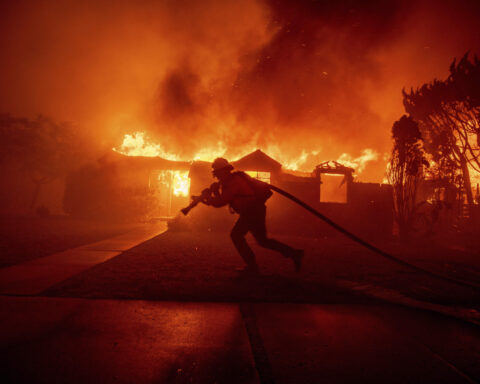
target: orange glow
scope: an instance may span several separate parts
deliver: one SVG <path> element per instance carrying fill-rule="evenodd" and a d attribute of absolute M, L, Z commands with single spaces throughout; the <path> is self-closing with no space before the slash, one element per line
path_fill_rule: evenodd
<path fill-rule="evenodd" d="M 200 149 L 192 158 L 196 161 L 212 161 L 216 158 L 224 156 L 227 150 L 225 146 L 222 142 L 219 142 L 215 147 L 205 148 Z"/>
<path fill-rule="evenodd" d="M 4 58 L 0 78 L 4 92 L 0 95 L 2 111 L 24 116 L 40 113 L 62 121 L 73 121 L 89 142 L 88 149 L 95 155 L 113 146 L 123 153 L 130 148 L 120 148 L 116 141 L 128 131 L 131 145 L 143 138 L 134 131 L 143 130 L 161 138 L 159 147 L 142 145 L 141 156 L 161 156 L 167 159 L 210 160 L 219 155 L 232 160 L 259 148 L 283 164 L 286 169 L 311 171 L 321 161 L 338 159 L 343 152 L 350 154 L 345 160 L 355 159 L 368 147 L 381 154 L 391 150 L 391 124 L 404 113 L 400 90 L 419 86 L 434 78 L 445 79 L 452 58 L 469 50 L 478 54 L 477 11 L 451 2 L 397 2 L 374 10 L 357 5 L 347 12 L 341 2 L 332 2 L 332 7 L 319 7 L 316 2 L 256 1 L 203 1 L 124 1 L 117 7 L 108 7 L 102 2 L 31 1 L 27 7 L 21 2 L 5 2 L 1 39 Z M 363 169 L 362 163 L 354 164 L 365 180 L 381 181 L 387 160 L 381 156 Z"/>
<path fill-rule="evenodd" d="M 271 182 L 271 176 L 270 172 L 268 172 L 246 171 L 245 173 L 252 177 L 264 182 L 269 183 Z"/>
<path fill-rule="evenodd" d="M 113 148 L 113 150 L 128 156 L 160 157 L 166 159 L 176 161 L 180 160 L 176 154 L 170 153 L 166 151 L 158 144 L 147 142 L 146 141 L 144 132 L 136 132 L 131 135 L 126 134 L 123 140 L 122 145 L 118 148 Z"/>
<path fill-rule="evenodd" d="M 120 147 L 112 149 L 115 151 L 128 156 L 160 157 L 166 159 L 174 161 L 191 161 L 192 158 L 183 158 L 174 153 L 166 151 L 160 144 L 153 143 L 148 140 L 144 132 L 136 132 L 131 135 L 126 134 Z M 222 143 L 218 142 L 216 147 L 200 149 L 193 157 L 193 160 L 212 161 L 217 157 L 223 156 L 226 150 Z"/>
<path fill-rule="evenodd" d="M 329 174 L 324 173 L 321 178 L 322 182 L 320 189 L 320 202 L 339 203 L 347 203 L 347 183 L 344 183 L 344 175 Z"/>
<path fill-rule="evenodd" d="M 172 189 L 174 196 L 181 196 L 186 197 L 189 195 L 190 185 L 190 179 L 188 176 L 188 171 L 172 171 Z"/>
<path fill-rule="evenodd" d="M 167 170 L 159 172 L 158 176 L 158 180 L 161 185 L 170 190 L 173 195 L 179 197 L 186 197 L 189 195 L 190 185 L 190 179 L 188 176 L 188 171 L 182 171 Z"/>
<path fill-rule="evenodd" d="M 354 168 L 357 174 L 360 174 L 365 168 L 368 162 L 374 161 L 378 159 L 379 155 L 376 151 L 367 148 L 362 151 L 362 155 L 358 157 L 354 158 L 348 153 L 344 153 L 338 158 L 337 162 L 348 167 Z"/>
<path fill-rule="evenodd" d="M 159 144 L 151 142 L 146 136 L 145 132 L 136 132 L 132 134 L 126 134 L 121 145 L 113 150 L 128 156 L 159 157 L 175 161 L 193 161 L 191 160 L 212 161 L 218 157 L 227 157 L 228 151 L 226 145 L 220 141 L 212 146 L 202 148 L 191 157 L 183 157 L 171 152 L 165 150 L 163 146 Z M 299 156 L 289 156 L 282 152 L 277 145 L 270 144 L 264 150 L 267 154 L 282 163 L 284 169 L 296 171 L 310 171 L 319 163 L 326 160 L 320 157 L 321 150 L 309 151 L 301 150 Z M 346 166 L 354 168 L 358 175 L 362 173 L 369 162 L 377 160 L 379 156 L 377 152 L 371 149 L 364 149 L 359 157 L 354 157 L 348 153 L 344 153 L 339 157 L 337 161 Z M 229 160 L 234 161 L 254 151 L 257 147 L 250 145 L 246 145 L 236 149 L 237 156 L 235 156 Z M 184 196 L 188 194 L 188 187 L 185 188 L 187 176 L 175 176 L 176 183 L 183 186 L 178 188 L 177 194 Z M 251 175 L 255 177 L 258 175 Z"/>

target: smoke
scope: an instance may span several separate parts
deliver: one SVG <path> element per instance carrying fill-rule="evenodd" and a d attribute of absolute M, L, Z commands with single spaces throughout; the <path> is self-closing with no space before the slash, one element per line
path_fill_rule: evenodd
<path fill-rule="evenodd" d="M 95 144 L 108 148 L 120 143 L 124 134 L 145 131 L 167 150 L 189 157 L 206 147 L 226 147 L 228 157 L 259 147 L 287 158 L 306 157 L 305 168 L 309 169 L 322 160 L 338 159 L 344 152 L 357 159 L 367 147 L 381 154 L 391 151 L 390 128 L 402 113 L 401 89 L 446 76 L 451 59 L 480 48 L 480 35 L 476 23 L 480 14 L 477 2 L 465 0 L 453 1 L 326 1 L 289 0 L 203 1 L 72 1 L 24 1 L 2 2 L 0 32 L 1 72 L 0 111 L 27 116 L 41 113 L 78 123 Z M 385 167 L 384 156 L 378 156 L 379 161 L 368 163 L 363 179 L 381 181 Z"/>

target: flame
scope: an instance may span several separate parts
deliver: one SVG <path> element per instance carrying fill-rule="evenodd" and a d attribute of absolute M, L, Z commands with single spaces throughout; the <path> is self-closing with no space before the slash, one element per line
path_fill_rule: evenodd
<path fill-rule="evenodd" d="M 365 168 L 368 162 L 374 161 L 378 159 L 379 154 L 372 149 L 363 149 L 361 156 L 354 158 L 348 153 L 343 153 L 337 160 L 337 162 L 348 167 L 354 168 L 357 173 L 361 173 Z"/>
<path fill-rule="evenodd" d="M 177 196 L 183 196 L 185 197 L 189 195 L 190 185 L 190 179 L 188 176 L 188 171 L 171 171 L 173 172 L 172 189 L 174 195 Z"/>
<path fill-rule="evenodd" d="M 192 160 L 191 158 L 182 158 L 176 154 L 167 151 L 159 144 L 147 142 L 145 132 L 136 132 L 131 135 L 126 134 L 121 145 L 117 148 L 113 148 L 113 150 L 127 156 L 161 157 L 168 160 L 179 161 L 188 161 Z M 215 158 L 223 156 L 226 151 L 226 147 L 222 142 L 218 142 L 215 147 L 209 148 L 204 148 L 197 152 L 193 157 L 193 160 L 209 161 L 213 161 Z"/>
<path fill-rule="evenodd" d="M 300 155 L 296 157 L 292 157 L 286 156 L 284 152 L 279 146 L 273 144 L 267 145 L 266 151 L 269 155 L 278 160 L 282 164 L 283 168 L 288 170 L 295 171 L 311 171 L 314 166 L 315 165 L 322 161 L 319 157 L 320 150 L 316 150 L 310 151 L 302 150 Z"/>
<path fill-rule="evenodd" d="M 227 147 L 223 142 L 219 141 L 213 146 L 202 148 L 190 158 L 183 158 L 176 154 L 166 151 L 160 144 L 152 143 L 148 141 L 144 132 L 137 132 L 125 135 L 122 144 L 117 148 L 112 149 L 127 156 L 161 157 L 169 160 L 178 161 L 189 161 L 193 160 L 212 161 L 216 158 L 225 156 L 227 152 Z M 266 153 L 276 159 L 282 164 L 284 169 L 295 171 L 311 171 L 315 165 L 323 161 L 319 156 L 321 150 L 316 150 L 310 151 L 302 150 L 300 155 L 296 157 L 287 156 L 278 145 L 270 144 L 265 149 Z M 364 170 L 368 162 L 374 161 L 378 159 L 379 155 L 376 151 L 367 148 L 363 150 L 360 156 L 355 158 L 351 155 L 347 153 L 343 153 L 337 161 L 342 164 L 354 168 L 358 175 Z M 188 187 L 186 187 L 188 176 L 184 175 L 173 176 L 178 186 L 178 193 L 182 196 L 188 195 Z M 234 160 L 242 157 L 255 150 L 257 146 L 249 144 L 244 146 L 235 152 L 236 156 Z"/>
<path fill-rule="evenodd" d="M 296 171 L 298 170 L 305 164 L 310 153 L 305 151 L 306 150 L 302 150 L 301 154 L 297 158 L 289 159 L 284 159 L 284 161 L 282 161 L 282 164 L 285 169 Z M 280 160 L 281 158 L 285 157 L 280 154 L 276 155 Z"/>
<path fill-rule="evenodd" d="M 145 132 L 136 132 L 131 135 L 126 134 L 121 145 L 117 150 L 117 148 L 113 148 L 114 151 L 121 153 L 128 156 L 161 157 L 168 160 L 179 161 L 178 155 L 166 151 L 161 145 L 153 143 L 147 143 L 145 137 Z"/>
<path fill-rule="evenodd" d="M 221 142 L 218 142 L 216 147 L 210 148 L 203 148 L 194 155 L 193 159 L 197 161 L 199 160 L 202 161 L 212 161 L 216 158 L 224 156 L 227 150 L 226 146 Z"/>
<path fill-rule="evenodd" d="M 171 188 L 172 195 L 179 197 L 181 196 L 186 197 L 189 195 L 190 185 L 190 179 L 188 176 L 188 171 L 182 171 L 167 170 L 161 171 L 158 175 L 158 182 L 166 188 Z"/>

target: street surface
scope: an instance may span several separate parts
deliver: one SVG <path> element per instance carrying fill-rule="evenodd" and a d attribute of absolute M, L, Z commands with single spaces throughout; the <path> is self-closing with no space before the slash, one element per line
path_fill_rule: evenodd
<path fill-rule="evenodd" d="M 14 383 L 356 383 L 471 383 L 480 381 L 480 327 L 478 323 L 479 295 L 477 291 L 420 275 L 381 258 L 342 238 L 309 239 L 294 237 L 281 237 L 283 241 L 305 248 L 307 254 L 302 272 L 295 275 L 291 262 L 273 253 L 255 248 L 262 273 L 256 278 L 239 279 L 234 270 L 242 264 L 229 241 L 227 233 L 167 232 L 144 242 L 145 236 L 130 234 L 128 244 L 120 238 L 84 247 L 76 253 L 72 251 L 48 257 L 52 273 L 42 279 L 50 283 L 40 291 L 28 292 L 28 284 L 39 287 L 24 277 L 20 269 L 10 269 L 8 281 L 3 277 L 0 286 L 15 286 L 15 276 L 25 283 L 25 293 L 12 294 L 5 291 L 0 297 L 0 363 L 3 381 Z M 468 255 L 445 254 L 434 259 L 424 252 L 420 255 L 404 254 L 408 259 L 446 274 L 452 265 L 471 263 Z M 90 264 L 63 278 L 57 271 L 85 257 L 85 248 L 95 252 L 119 251 L 106 259 L 87 256 Z M 456 276 L 471 279 L 478 269 L 473 265 L 466 273 L 457 268 Z M 7 276 L 5 268 L 0 270 L 0 276 Z M 121 253 L 121 245 L 130 249 Z"/>

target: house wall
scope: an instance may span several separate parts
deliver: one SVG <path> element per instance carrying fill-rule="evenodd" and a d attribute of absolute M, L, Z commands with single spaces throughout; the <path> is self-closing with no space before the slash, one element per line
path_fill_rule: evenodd
<path fill-rule="evenodd" d="M 340 225 L 355 233 L 368 238 L 372 238 L 391 235 L 393 226 L 391 188 L 378 184 L 356 183 L 347 181 L 347 203 L 320 203 L 321 184 L 318 177 L 282 177 L 282 173 L 272 173 L 272 183 L 297 197 L 333 220 Z M 314 236 L 336 236 L 338 232 L 307 211 L 279 194 L 274 193 L 267 203 L 267 226 L 271 232 L 275 233 Z M 197 228 L 201 228 L 213 230 L 230 230 L 237 216 L 229 213 L 228 209 L 217 210 L 207 207 L 199 206 L 191 212 L 191 219 Z M 209 164 L 197 164 L 190 170 L 191 182 L 191 194 L 198 194 L 214 181 Z"/>

